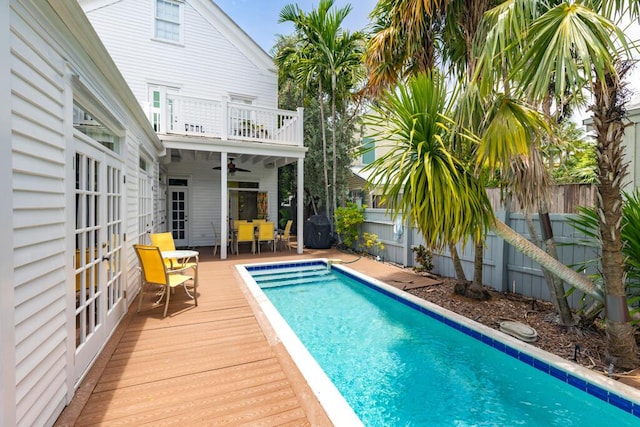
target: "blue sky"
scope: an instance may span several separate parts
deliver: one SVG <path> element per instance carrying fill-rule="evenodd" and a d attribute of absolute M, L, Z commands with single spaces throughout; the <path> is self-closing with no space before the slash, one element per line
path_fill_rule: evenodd
<path fill-rule="evenodd" d="M 298 4 L 303 11 L 308 12 L 317 7 L 319 0 L 224 0 L 215 0 L 213 1 L 265 50 L 269 52 L 277 39 L 277 34 L 290 34 L 293 30 L 293 25 L 287 23 L 279 24 L 278 21 L 280 12 L 286 4 Z M 345 20 L 343 26 L 350 31 L 361 30 L 370 22 L 368 16 L 378 0 L 335 0 L 334 7 L 343 7 L 350 3 L 353 10 Z"/>

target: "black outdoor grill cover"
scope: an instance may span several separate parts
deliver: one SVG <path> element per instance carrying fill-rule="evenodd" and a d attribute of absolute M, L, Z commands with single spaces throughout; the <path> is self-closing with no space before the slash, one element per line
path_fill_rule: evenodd
<path fill-rule="evenodd" d="M 313 215 L 304 223 L 304 245 L 309 248 L 318 249 L 326 249 L 330 248 L 332 244 L 331 229 L 331 225 L 327 217 L 323 215 Z"/>

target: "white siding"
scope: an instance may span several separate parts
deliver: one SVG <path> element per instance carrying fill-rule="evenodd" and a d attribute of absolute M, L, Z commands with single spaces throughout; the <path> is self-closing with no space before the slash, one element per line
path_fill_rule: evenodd
<path fill-rule="evenodd" d="M 0 264 L 0 291 L 3 295 L 0 299 L 0 414 L 0 427 L 8 427 L 14 425 L 16 407 L 15 402 L 15 343 L 14 312 L 13 265 L 6 261 L 13 258 L 13 208 L 11 203 L 5 202 L 12 199 L 13 188 L 9 184 L 12 180 L 12 153 L 11 136 L 11 102 L 3 102 L 0 106 L 0 159 L 0 184 L 0 200 L 6 201 L 0 205 L 0 238 L 3 243 L 0 247 L 0 259 L 6 260 Z M 11 60 L 11 54 L 9 49 L 0 49 L 0 97 L 7 100 L 11 98 L 10 66 Z M 0 7 L 0 38 L 9 39 L 9 2 L 1 2 Z"/>
<path fill-rule="evenodd" d="M 137 224 L 136 183 L 139 146 L 149 154 L 152 170 L 157 170 L 159 142 L 106 54 L 75 2 L 55 2 L 53 7 L 46 1 L 11 0 L 0 5 L 0 35 L 8 43 L 0 55 L 1 89 L 6 101 L 0 109 L 0 127 L 2 131 L 0 198 L 4 203 L 0 215 L 3 245 L 0 273 L 0 402 L 0 426 L 51 426 L 73 394 L 75 325 L 73 314 L 75 304 L 73 231 L 75 224 L 74 216 L 73 129 L 71 121 L 74 95 L 88 96 L 93 106 L 99 109 L 123 137 L 122 149 L 124 172 L 127 176 L 125 224 L 127 235 Z M 125 269 L 132 272 L 127 278 L 128 289 L 134 294 L 138 285 L 135 256 L 128 240 Z"/>
<path fill-rule="evenodd" d="M 184 4 L 184 44 L 180 45 L 153 40 L 153 10 L 154 0 L 123 0 L 102 8 L 87 11 L 87 15 L 137 98 L 145 108 L 148 100 L 148 85 L 151 83 L 179 87 L 181 95 L 218 99 L 231 93 L 255 96 L 255 105 L 277 108 L 277 78 L 274 70 L 265 70 L 252 61 L 247 50 L 238 47 L 228 39 L 186 0 Z M 248 37 L 239 30 L 241 37 Z"/>
<path fill-rule="evenodd" d="M 14 246 L 15 337 L 16 425 L 45 425 L 66 400 L 66 341 L 65 244 L 66 219 L 65 194 L 65 148 L 64 63 L 58 47 L 36 23 L 34 16 L 17 1 L 11 1 L 11 40 L 12 135 Z"/>

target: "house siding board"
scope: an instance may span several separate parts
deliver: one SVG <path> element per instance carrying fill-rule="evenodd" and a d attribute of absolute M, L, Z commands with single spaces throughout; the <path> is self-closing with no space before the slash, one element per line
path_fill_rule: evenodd
<path fill-rule="evenodd" d="M 63 107 L 56 99 L 63 99 L 63 78 L 61 70 L 52 65 L 64 63 L 49 36 L 43 29 L 33 26 L 33 17 L 16 2 L 11 3 L 11 39 L 12 137 L 12 156 L 13 176 L 12 180 L 14 223 L 13 237 L 14 253 L 15 369 L 16 425 L 40 425 L 52 417 L 51 408 L 59 407 L 65 398 L 65 357 L 66 343 L 65 320 L 65 271 L 63 254 L 65 247 L 64 218 L 65 199 L 64 168 Z"/>
<path fill-rule="evenodd" d="M 72 266 L 73 249 L 69 247 L 68 232 L 74 228 L 69 222 L 68 201 L 74 199 L 66 193 L 73 188 L 73 173 L 69 173 L 74 147 L 70 122 L 72 91 L 68 69 L 73 71 L 108 113 L 111 121 L 120 129 L 132 128 L 138 140 L 124 141 L 134 146 L 142 140 L 154 163 L 157 148 L 149 138 L 147 123 L 140 124 L 125 105 L 126 100 L 114 88 L 113 70 L 104 70 L 80 48 L 81 44 L 69 31 L 78 22 L 60 22 L 60 15 L 45 2 L 24 2 L 13 0 L 7 4 L 6 26 L 0 26 L 9 44 L 6 55 L 9 60 L 0 60 L 10 94 L 9 107 L 10 119 L 5 122 L 11 142 L 6 150 L 10 157 L 9 178 L 4 180 L 11 204 L 7 209 L 11 213 L 9 245 L 12 262 L 8 283 L 11 289 L 2 290 L 10 301 L 11 309 L 7 310 L 3 302 L 2 323 L 11 325 L 11 334 L 3 328 L 3 353 L 1 397 L 4 401 L 0 425 L 52 425 L 64 406 L 74 379 L 67 375 L 72 372 L 69 340 L 73 340 L 73 325 L 69 323 L 67 304 L 73 304 Z M 132 211 L 123 205 L 125 231 L 137 224 L 137 203 Z M 130 154 L 131 148 L 124 145 L 122 151 L 132 159 L 122 171 L 130 177 L 139 165 Z M 129 249 L 125 270 L 135 271 L 134 252 Z M 58 8 L 71 11 L 67 16 L 73 20 L 73 4 L 56 3 Z M 127 190 L 137 197 L 135 179 Z M 128 284 L 137 284 L 137 275 L 130 274 Z"/>
<path fill-rule="evenodd" d="M 181 95 L 217 99 L 232 93 L 253 96 L 257 105 L 275 108 L 277 104 L 277 77 L 274 71 L 261 70 L 247 57 L 247 53 L 231 42 L 188 2 L 184 2 L 184 44 L 175 44 L 153 40 L 153 1 L 124 0 L 105 7 L 88 11 L 87 15 L 142 106 L 146 108 L 148 100 L 148 85 L 154 83 L 178 87 Z M 120 36 L 121 32 L 110 31 L 115 25 L 129 36 L 125 38 Z"/>

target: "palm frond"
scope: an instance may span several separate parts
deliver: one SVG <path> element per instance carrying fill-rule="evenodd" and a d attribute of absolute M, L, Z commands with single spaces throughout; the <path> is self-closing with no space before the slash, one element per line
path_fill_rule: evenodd
<path fill-rule="evenodd" d="M 377 131 L 372 137 L 393 144 L 389 151 L 366 167 L 371 173 L 371 181 L 381 186 L 388 209 L 396 212 L 400 211 L 408 213 L 411 221 L 418 226 L 430 247 L 437 247 L 469 238 L 479 238 L 484 235 L 493 215 L 486 193 L 482 185 L 446 147 L 454 129 L 453 122 L 446 114 L 449 103 L 443 78 L 439 75 L 426 72 L 410 78 L 407 84 L 386 92 L 366 120 L 367 124 Z M 472 134 L 465 137 L 473 138 Z"/>

